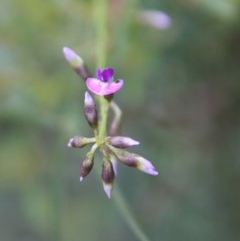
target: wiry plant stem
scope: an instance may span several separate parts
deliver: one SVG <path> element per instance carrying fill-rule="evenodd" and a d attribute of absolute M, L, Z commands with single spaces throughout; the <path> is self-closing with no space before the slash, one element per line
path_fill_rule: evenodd
<path fill-rule="evenodd" d="M 129 227 L 135 235 L 140 241 L 150 241 L 150 240 L 143 231 L 139 225 L 137 221 L 134 217 L 133 213 L 131 212 L 129 207 L 123 195 L 119 189 L 120 188 L 115 188 L 113 197 L 117 207 L 125 220 L 128 223 Z"/>
<path fill-rule="evenodd" d="M 96 57 L 98 66 L 102 67 L 106 65 L 107 47 L 107 30 L 108 0 L 95 0 L 95 9 L 94 13 L 96 26 L 96 34 L 97 32 L 96 40 L 97 38 L 96 45 L 96 52 L 97 56 Z M 112 101 L 110 105 L 108 100 L 104 96 L 99 96 L 97 99 L 99 103 L 100 111 L 100 119 L 98 136 L 97 138 L 100 143 L 107 134 L 107 123 L 109 108 L 111 106 L 114 115 L 112 124 L 110 128 L 110 134 L 115 135 L 120 131 L 120 127 L 122 114 L 121 110 L 116 103 Z M 150 241 L 144 233 L 138 224 L 136 220 L 130 210 L 125 199 L 121 193 L 117 188 L 114 194 L 114 200 L 118 209 L 125 219 L 128 224 L 130 228 L 137 238 L 141 241 Z"/>
<path fill-rule="evenodd" d="M 96 47 L 96 53 L 97 65 L 101 67 L 105 66 L 106 62 L 107 50 L 107 8 L 107 0 L 95 0 L 95 9 L 94 13 L 96 25 L 96 40 L 97 38 Z M 106 135 L 107 123 L 107 119 L 109 107 L 109 103 L 108 102 L 103 96 L 99 96 L 97 99 L 99 103 L 100 111 L 100 119 L 98 136 L 98 140 L 99 144 L 103 141 L 103 139 Z"/>

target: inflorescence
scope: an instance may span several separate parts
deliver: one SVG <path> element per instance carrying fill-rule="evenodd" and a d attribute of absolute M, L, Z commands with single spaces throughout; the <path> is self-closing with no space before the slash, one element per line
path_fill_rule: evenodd
<path fill-rule="evenodd" d="M 101 152 L 103 157 L 102 160 L 102 171 L 101 175 L 105 193 L 110 199 L 112 191 L 114 179 L 117 174 L 117 160 L 131 167 L 134 167 L 141 171 L 151 175 L 158 175 L 157 171 L 150 161 L 139 155 L 131 152 L 126 151 L 126 148 L 140 144 L 139 142 L 129 137 L 119 135 L 118 131 L 120 123 L 120 116 L 116 115 L 112 125 L 113 128 L 106 133 L 104 133 L 104 136 L 100 135 L 101 121 L 101 117 L 98 113 L 98 109 L 93 98 L 89 92 L 85 92 L 84 105 L 84 113 L 87 121 L 94 133 L 94 137 L 89 138 L 81 136 L 75 136 L 70 139 L 68 143 L 68 147 L 81 148 L 91 144 L 90 150 L 87 154 L 80 167 L 80 182 L 89 174 L 93 167 L 95 154 L 98 148 Z M 105 99 L 108 106 L 116 106 L 116 104 L 113 100 L 113 94 L 120 90 L 125 82 L 121 79 L 114 81 L 114 69 L 110 67 L 103 69 L 97 68 L 95 78 L 91 76 L 84 62 L 81 57 L 77 55 L 74 51 L 67 47 L 63 47 L 63 52 L 65 57 L 77 74 L 81 76 L 85 81 L 87 89 L 94 94 L 95 99 L 99 100 L 99 97 Z M 99 102 L 100 104 L 99 108 L 102 109 L 101 102 Z"/>

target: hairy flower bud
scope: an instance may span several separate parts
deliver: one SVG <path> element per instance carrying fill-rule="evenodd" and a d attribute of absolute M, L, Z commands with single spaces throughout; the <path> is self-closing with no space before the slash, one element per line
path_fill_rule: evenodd
<path fill-rule="evenodd" d="M 131 146 L 138 145 L 139 143 L 138 141 L 131 139 L 133 138 L 122 136 L 114 136 L 112 137 L 107 137 L 108 140 L 107 140 L 109 144 L 115 147 L 120 148 L 126 148 Z"/>
<path fill-rule="evenodd" d="M 84 177 L 85 177 L 89 174 L 92 169 L 94 162 L 94 154 L 89 152 L 86 157 L 86 158 L 82 163 L 80 167 L 80 181 L 82 181 Z"/>
<path fill-rule="evenodd" d="M 87 120 L 90 126 L 94 129 L 97 127 L 98 123 L 98 118 L 97 109 L 93 99 L 89 93 L 87 92 L 85 92 L 84 107 L 84 113 Z"/>
<path fill-rule="evenodd" d="M 87 145 L 88 144 L 93 143 L 97 140 L 94 138 L 88 138 L 80 136 L 74 136 L 74 137 L 70 139 L 67 145 L 69 146 L 67 147 L 81 148 Z"/>
<path fill-rule="evenodd" d="M 67 47 L 64 47 L 63 50 L 64 57 L 65 57 L 68 62 L 69 62 L 71 66 L 76 72 L 79 75 L 85 80 L 89 77 L 90 77 L 90 74 L 84 62 L 81 57 L 76 54 L 73 50 Z"/>
<path fill-rule="evenodd" d="M 114 155 L 122 162 L 127 165 L 131 167 L 134 167 L 148 174 L 153 175 L 158 175 L 158 173 L 157 171 L 150 161 L 137 154 L 128 152 L 124 150 L 116 148 L 112 146 L 108 145 L 109 148 Z"/>
<path fill-rule="evenodd" d="M 105 160 L 103 160 L 102 169 L 102 178 L 104 190 L 106 194 L 108 197 L 109 199 L 111 196 L 113 186 L 114 176 L 115 178 L 113 166 L 111 161 Z"/>

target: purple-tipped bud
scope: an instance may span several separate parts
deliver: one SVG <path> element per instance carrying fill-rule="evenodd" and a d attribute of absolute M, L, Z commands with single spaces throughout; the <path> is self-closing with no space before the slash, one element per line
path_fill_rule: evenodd
<path fill-rule="evenodd" d="M 70 139 L 67 145 L 68 147 L 81 148 L 87 145 L 88 144 L 93 143 L 97 140 L 94 138 L 88 138 L 80 136 L 74 136 L 74 137 Z"/>
<path fill-rule="evenodd" d="M 83 62 L 84 63 L 81 57 L 74 52 L 73 50 L 68 47 L 63 47 L 63 52 L 64 56 L 66 59 L 70 64 L 73 68 L 77 68 L 83 66 Z"/>
<path fill-rule="evenodd" d="M 98 123 L 98 118 L 97 109 L 93 99 L 89 93 L 87 92 L 85 93 L 84 106 L 84 113 L 87 120 L 90 126 L 95 129 L 97 127 Z"/>
<path fill-rule="evenodd" d="M 89 72 L 85 64 L 84 63 L 83 59 L 78 55 L 71 49 L 68 47 L 64 47 L 63 50 L 64 57 L 65 57 L 68 62 L 69 62 L 71 66 L 77 73 L 79 75 L 85 80 L 90 76 Z"/>
<path fill-rule="evenodd" d="M 119 149 L 109 145 L 110 146 L 108 146 L 111 151 L 117 158 L 118 159 L 123 163 L 131 167 L 137 167 L 137 163 L 136 154 L 125 151 L 126 150 Z"/>
<path fill-rule="evenodd" d="M 118 148 L 125 148 L 130 147 L 136 145 L 140 144 L 139 143 L 139 142 L 129 137 L 121 136 L 112 136 L 114 137 L 110 137 L 108 141 L 110 145 L 111 145 Z"/>
<path fill-rule="evenodd" d="M 102 175 L 103 187 L 105 192 L 109 199 L 111 196 L 113 186 L 114 176 L 115 178 L 113 166 L 111 161 L 108 161 L 104 160 L 102 166 Z"/>
<path fill-rule="evenodd" d="M 148 174 L 153 175 L 158 175 L 158 171 L 156 169 L 149 160 L 146 159 L 140 156 L 138 156 L 136 157 L 138 162 L 137 164 L 137 168 L 142 171 Z"/>
<path fill-rule="evenodd" d="M 82 179 L 84 178 L 89 174 L 92 169 L 94 162 L 94 154 L 90 153 L 88 153 L 86 159 L 81 163 L 80 170 L 80 181 L 84 180 Z"/>
<path fill-rule="evenodd" d="M 108 146 L 112 153 L 122 162 L 127 165 L 131 167 L 134 167 L 140 170 L 141 171 L 151 175 L 158 175 L 158 173 L 154 166 L 153 166 L 151 162 L 141 156 L 140 156 L 137 154 L 128 152 L 124 150 L 120 149 L 114 147 L 109 145 L 110 146 Z"/>

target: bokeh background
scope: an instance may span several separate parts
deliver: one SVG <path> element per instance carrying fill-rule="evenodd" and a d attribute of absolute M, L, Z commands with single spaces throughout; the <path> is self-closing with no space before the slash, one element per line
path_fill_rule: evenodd
<path fill-rule="evenodd" d="M 109 5 L 109 29 L 107 63 L 116 69 L 116 77 L 125 79 L 125 86 L 115 97 L 124 112 L 123 133 L 140 141 L 142 145 L 132 150 L 151 160 L 160 172 L 159 176 L 153 177 L 121 165 L 116 182 L 132 211 L 145 233 L 154 241 L 235 241 L 240 240 L 240 164 L 239 160 L 240 144 L 240 0 L 148 0 L 136 1 L 110 0 Z M 100 176 L 100 157 L 96 161 L 96 172 L 92 172 L 83 183 L 79 184 L 79 166 L 88 149 L 79 150 L 66 148 L 66 144 L 69 138 L 77 134 L 92 136 L 91 131 L 83 116 L 83 106 L 84 84 L 69 66 L 62 54 L 62 46 L 69 46 L 79 53 L 88 64 L 92 72 L 96 66 L 96 35 L 94 25 L 94 1 L 80 0 L 1 0 L 0 17 L 0 241 L 100 241 L 137 240 L 113 199 L 108 200 L 103 192 Z M 172 23 L 169 29 L 158 29 L 138 21 L 137 14 L 144 9 L 162 10 L 171 17 Z"/>

